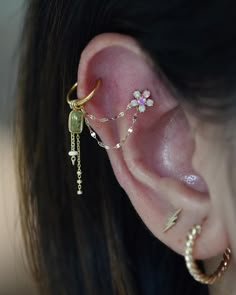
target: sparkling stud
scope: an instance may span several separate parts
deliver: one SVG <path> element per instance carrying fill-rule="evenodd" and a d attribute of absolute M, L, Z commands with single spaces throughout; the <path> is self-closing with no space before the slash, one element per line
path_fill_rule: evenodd
<path fill-rule="evenodd" d="M 133 99 L 130 103 L 131 106 L 133 107 L 137 107 L 138 111 L 140 112 L 144 112 L 146 110 L 146 106 L 150 107 L 154 105 L 154 101 L 151 99 L 148 98 L 151 96 L 151 92 L 150 91 L 146 89 L 141 93 L 140 91 L 136 90 L 133 92 L 133 97 L 136 99 Z"/>

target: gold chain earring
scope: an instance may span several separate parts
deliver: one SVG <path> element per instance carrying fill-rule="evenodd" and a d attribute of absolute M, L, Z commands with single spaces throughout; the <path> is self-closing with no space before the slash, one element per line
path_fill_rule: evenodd
<path fill-rule="evenodd" d="M 201 225 L 194 225 L 190 230 L 187 236 L 185 248 L 185 259 L 186 265 L 190 273 L 195 280 L 203 284 L 212 284 L 221 277 L 222 277 L 228 268 L 231 258 L 231 249 L 229 248 L 226 249 L 223 256 L 223 259 L 220 264 L 216 271 L 212 274 L 211 275 L 207 275 L 201 272 L 199 268 L 195 262 L 193 256 L 194 247 L 196 240 L 199 236 L 201 232 L 202 228 Z"/>
<path fill-rule="evenodd" d="M 89 130 L 91 137 L 95 139 L 100 147 L 107 149 L 119 149 L 126 141 L 129 136 L 133 131 L 134 125 L 138 117 L 138 113 L 144 113 L 147 107 L 151 107 L 154 105 L 154 101 L 151 98 L 150 100 L 151 92 L 147 89 L 141 92 L 138 90 L 134 90 L 132 100 L 128 103 L 125 110 L 120 112 L 119 114 L 113 117 L 108 118 L 104 117 L 102 118 L 98 118 L 93 115 L 86 112 L 84 106 L 95 94 L 101 83 L 100 78 L 96 83 L 94 90 L 87 96 L 79 99 L 72 99 L 70 98 L 73 92 L 77 87 L 77 83 L 76 82 L 69 91 L 67 95 L 67 102 L 72 110 L 70 113 L 68 123 L 69 131 L 71 135 L 71 150 L 69 151 L 69 155 L 71 158 L 72 163 L 74 166 L 77 159 L 77 177 L 78 175 L 77 183 L 78 185 L 77 194 L 80 195 L 82 194 L 82 173 L 81 169 L 80 148 L 80 135 L 83 131 L 84 121 Z M 116 120 L 125 116 L 126 112 L 135 106 L 136 110 L 132 118 L 132 122 L 125 135 L 119 142 L 112 146 L 105 144 L 101 141 L 97 139 L 96 132 L 91 128 L 89 120 L 99 121 L 97 122 L 104 123 Z"/>
<path fill-rule="evenodd" d="M 89 101 L 92 98 L 99 87 L 101 82 L 100 80 L 97 80 L 96 85 L 93 91 L 88 95 L 80 99 L 75 99 L 71 100 L 70 96 L 77 87 L 78 84 L 76 82 L 73 86 L 69 91 L 66 98 L 69 105 L 72 110 L 69 115 L 68 125 L 69 131 L 71 135 L 71 149 L 68 154 L 71 158 L 72 165 L 74 166 L 76 161 L 77 161 L 77 183 L 78 187 L 77 192 L 78 195 L 82 195 L 82 174 L 81 167 L 80 144 L 80 134 L 81 134 L 83 130 L 84 120 L 84 110 L 83 105 Z"/>

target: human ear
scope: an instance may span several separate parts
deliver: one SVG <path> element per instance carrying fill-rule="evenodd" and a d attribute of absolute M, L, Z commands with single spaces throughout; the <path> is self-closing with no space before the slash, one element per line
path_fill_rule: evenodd
<path fill-rule="evenodd" d="M 204 222 L 204 230 L 196 247 L 196 258 L 203 259 L 219 254 L 227 247 L 227 239 L 222 222 L 215 216 L 204 180 L 194 171 L 191 164 L 194 147 L 194 143 L 187 120 L 181 106 L 171 94 L 152 61 L 133 38 L 122 34 L 105 33 L 97 36 L 87 45 L 82 54 L 78 71 L 78 97 L 84 96 L 92 90 L 97 79 L 101 79 L 102 83 L 95 96 L 85 106 L 86 112 L 98 117 L 112 117 L 125 110 L 126 106 L 133 98 L 133 91 L 138 90 L 142 91 L 146 89 L 150 90 L 154 105 L 139 114 L 132 133 L 120 149 L 108 149 L 108 155 L 115 174 L 118 181 L 126 192 L 139 215 L 153 234 L 171 248 L 178 253 L 183 254 L 184 245 L 186 234 L 193 224 Z M 130 126 L 135 109 L 131 108 L 124 117 L 110 122 L 102 123 L 91 120 L 90 124 L 105 145 L 114 146 L 123 138 Z M 180 207 L 182 210 L 175 226 L 164 234 L 163 229 L 169 217 Z M 95 144 L 91 139 L 91 144 Z"/>

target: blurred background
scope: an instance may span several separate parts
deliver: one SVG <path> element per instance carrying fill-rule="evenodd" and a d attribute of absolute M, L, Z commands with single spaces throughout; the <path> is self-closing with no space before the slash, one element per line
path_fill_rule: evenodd
<path fill-rule="evenodd" d="M 12 127 L 11 123 L 14 116 L 15 88 L 17 72 L 18 58 L 19 49 L 21 45 L 20 36 L 23 24 L 24 10 L 24 0 L 0 0 L 0 69 L 0 155 L 1 159 L 0 164 L 0 295 L 22 295 L 35 294 L 30 276 L 27 269 L 19 219 L 18 202 L 14 169 L 12 137 Z"/>
<path fill-rule="evenodd" d="M 10 120 L 9 119 L 9 114 L 12 109 L 14 101 L 13 94 L 14 96 L 14 90 L 16 75 L 17 63 L 17 59 L 18 49 L 20 45 L 20 34 L 22 26 L 22 20 L 24 12 L 24 0 L 0 0 L 0 34 L 1 38 L 0 45 L 1 43 L 0 50 L 0 123 L 1 129 L 5 129 L 9 127 Z"/>

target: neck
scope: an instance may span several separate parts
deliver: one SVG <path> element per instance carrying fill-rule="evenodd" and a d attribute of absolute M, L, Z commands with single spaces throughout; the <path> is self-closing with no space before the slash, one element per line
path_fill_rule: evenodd
<path fill-rule="evenodd" d="M 233 260 L 232 256 L 232 260 L 227 271 L 225 273 L 215 284 L 209 286 L 209 294 L 212 295 L 236 295 L 236 264 Z M 215 258 L 205 263 L 205 268 L 208 274 L 209 273 L 213 273 L 219 263 L 220 259 L 221 258 Z"/>

